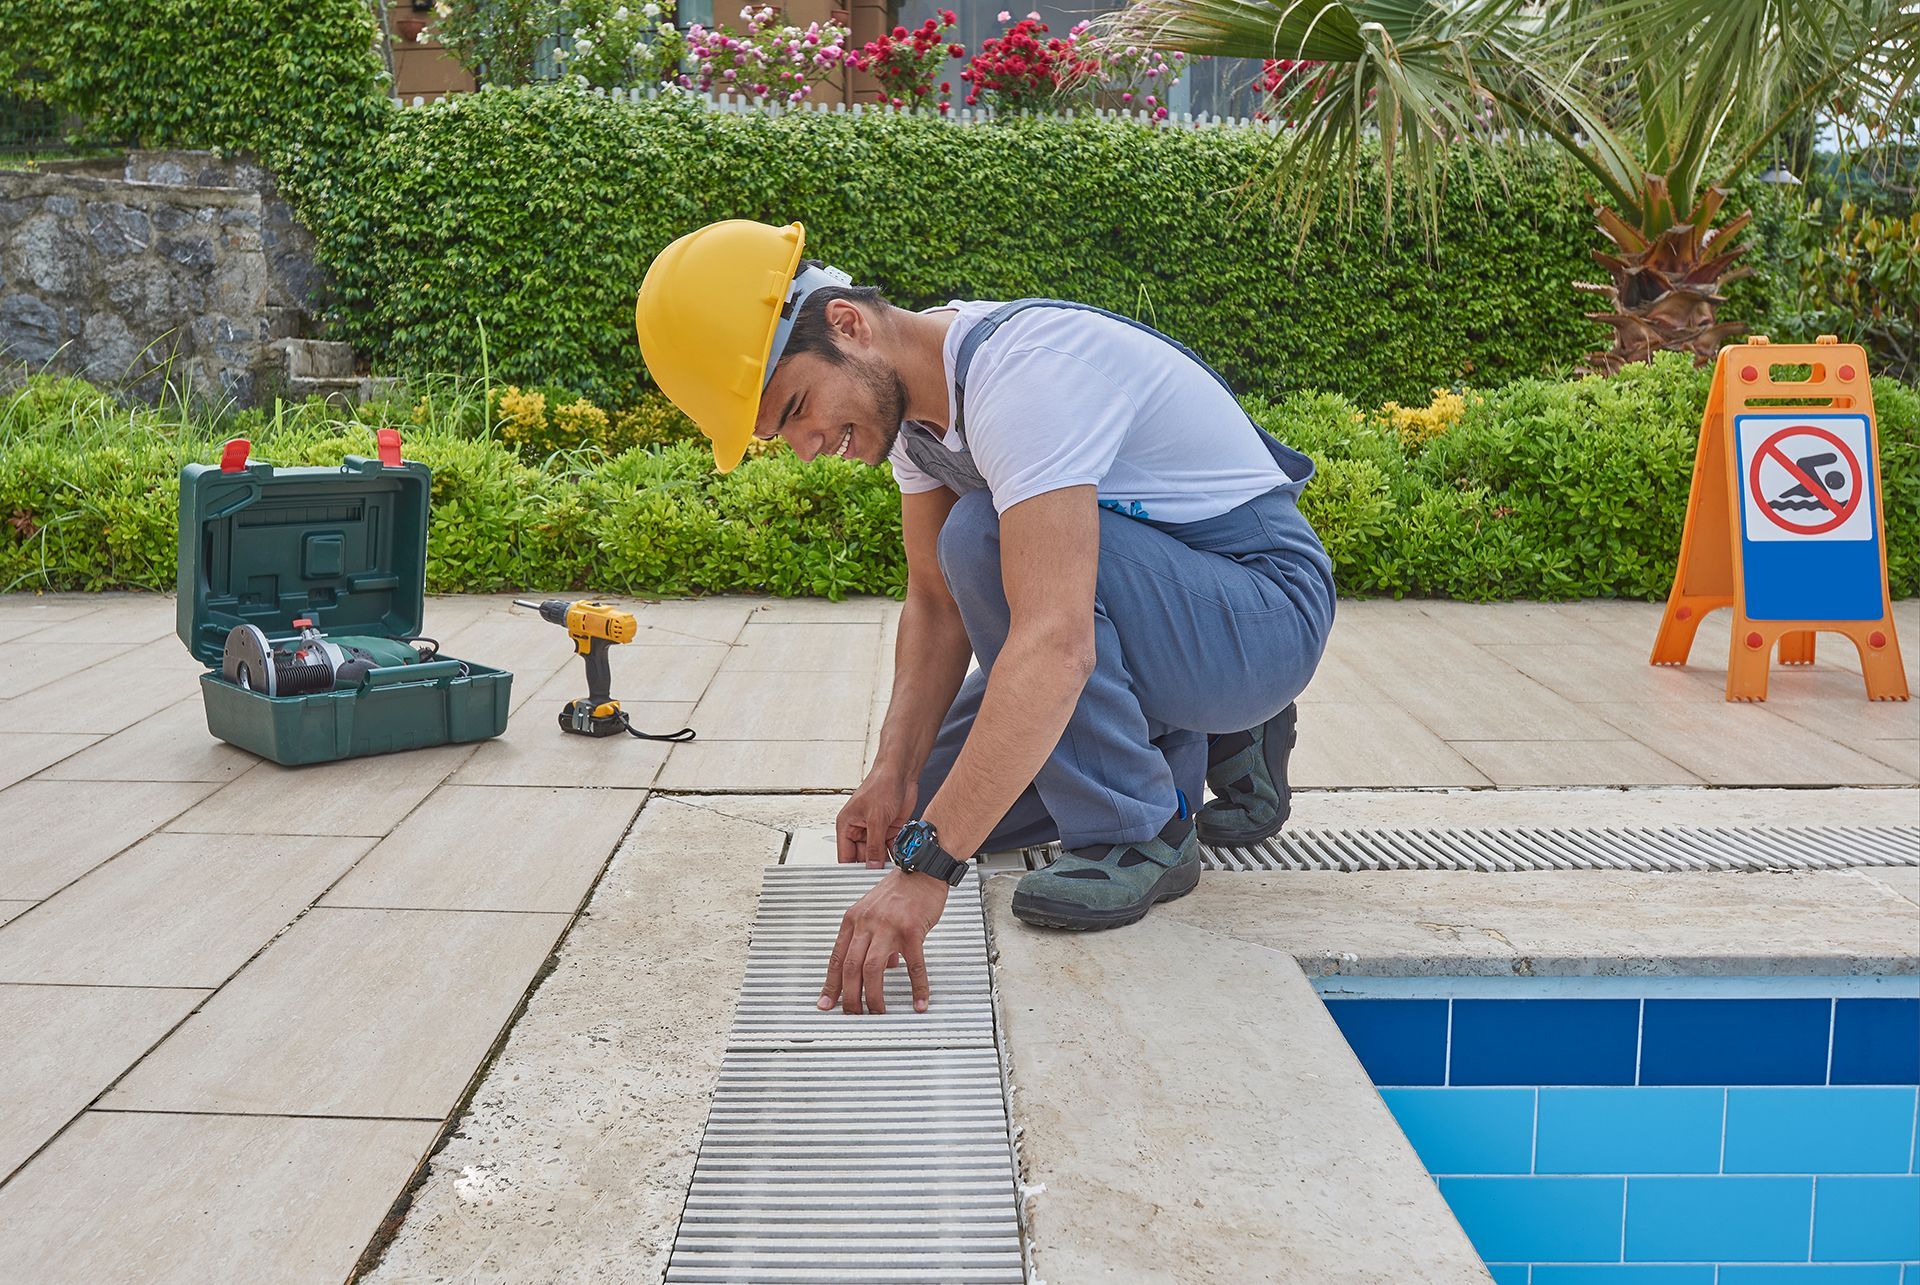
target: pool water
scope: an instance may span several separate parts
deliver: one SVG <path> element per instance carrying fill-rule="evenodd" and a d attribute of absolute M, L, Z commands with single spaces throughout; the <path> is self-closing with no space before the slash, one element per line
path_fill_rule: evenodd
<path fill-rule="evenodd" d="M 1319 987 L 1330 1011 L 1496 1280 L 1507 1285 L 1920 1285 L 1920 1169 L 1915 1166 L 1920 1087 L 1920 978 L 1530 978 L 1323 979 Z"/>

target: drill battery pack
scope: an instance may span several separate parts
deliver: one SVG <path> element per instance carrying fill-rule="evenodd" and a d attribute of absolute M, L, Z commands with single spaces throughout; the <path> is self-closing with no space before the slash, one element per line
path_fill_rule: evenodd
<path fill-rule="evenodd" d="M 181 472 L 179 502 L 177 634 L 207 669 L 200 680 L 208 729 L 217 738 L 289 766 L 496 737 L 506 727 L 512 674 L 425 648 L 394 645 L 418 638 L 423 622 L 431 475 L 426 465 L 402 460 L 399 432 L 381 429 L 378 458 L 349 456 L 335 468 L 281 468 L 251 460 L 246 440 L 228 442 L 219 466 L 188 464 Z M 358 639 L 359 666 L 341 666 L 326 684 L 288 684 L 297 694 L 267 690 L 270 684 L 229 678 L 228 643 L 241 626 L 253 626 L 263 651 L 297 648 L 304 634 Z M 405 656 L 410 663 L 380 663 Z"/>

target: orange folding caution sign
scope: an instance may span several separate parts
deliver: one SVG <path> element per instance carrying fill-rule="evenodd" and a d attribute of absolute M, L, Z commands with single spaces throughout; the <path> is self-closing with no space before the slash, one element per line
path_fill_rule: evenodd
<path fill-rule="evenodd" d="M 1815 344 L 1775 345 L 1762 337 L 1720 350 L 1702 425 L 1676 577 L 1650 659 L 1656 666 L 1684 664 L 1703 616 L 1722 606 L 1734 609 L 1726 699 L 1754 701 L 1766 698 L 1770 656 L 1777 643 L 1782 664 L 1812 664 L 1816 630 L 1844 633 L 1858 649 L 1869 698 L 1905 701 L 1908 691 L 1889 603 L 1876 426 L 1864 350 L 1823 335 Z"/>

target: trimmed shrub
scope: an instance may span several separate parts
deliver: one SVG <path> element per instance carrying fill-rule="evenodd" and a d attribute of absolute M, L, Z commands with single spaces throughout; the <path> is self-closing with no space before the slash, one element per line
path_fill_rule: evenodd
<path fill-rule="evenodd" d="M 1362 187 L 1349 231 L 1326 221 L 1302 244 L 1275 223 L 1257 180 L 1271 137 L 1254 130 L 1153 129 L 1119 121 L 1023 119 L 970 128 L 907 114 L 718 114 L 672 96 L 635 105 L 550 86 L 471 94 L 396 113 L 366 153 L 306 184 L 301 209 L 339 286 L 336 329 L 383 368 L 401 372 L 481 370 L 484 345 L 499 377 L 522 385 L 553 383 L 603 402 L 629 403 L 645 380 L 632 327 L 632 300 L 651 258 L 676 236 L 723 217 L 806 223 L 810 248 L 907 306 L 1044 294 L 1097 304 L 1152 322 L 1190 344 L 1243 389 L 1269 396 L 1332 388 L 1363 404 L 1425 398 L 1432 387 L 1464 381 L 1485 385 L 1565 367 L 1603 339 L 1570 284 L 1593 273 L 1589 252 L 1597 242 L 1584 192 L 1556 155 L 1544 151 L 1498 164 L 1462 157 L 1447 187 L 1436 244 L 1406 219 L 1383 241 L 1376 179 Z"/>

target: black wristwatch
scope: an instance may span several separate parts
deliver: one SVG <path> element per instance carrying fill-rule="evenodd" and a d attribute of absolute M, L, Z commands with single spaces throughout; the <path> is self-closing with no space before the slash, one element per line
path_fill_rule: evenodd
<path fill-rule="evenodd" d="M 965 879 L 969 863 L 955 858 L 940 847 L 934 825 L 923 820 L 908 822 L 895 836 L 888 847 L 889 856 L 893 863 L 903 871 L 928 874 L 956 887 Z"/>

